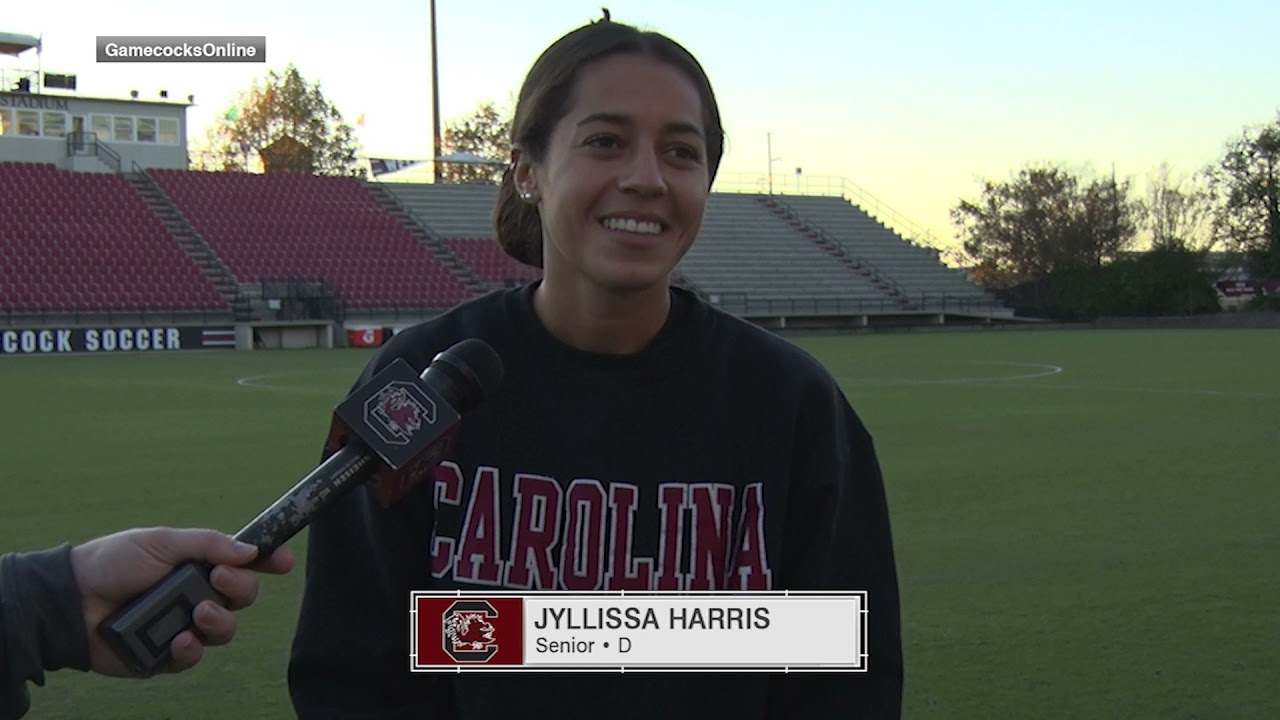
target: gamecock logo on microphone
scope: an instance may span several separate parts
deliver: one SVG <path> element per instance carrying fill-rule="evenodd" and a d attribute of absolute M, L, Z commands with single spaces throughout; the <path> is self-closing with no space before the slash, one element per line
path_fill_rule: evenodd
<path fill-rule="evenodd" d="M 498 651 L 499 646 L 494 636 L 495 628 L 489 619 L 498 617 L 498 611 L 489 602 L 481 600 L 460 600 L 455 602 L 442 614 L 443 634 L 443 649 L 457 663 L 486 663 Z"/>
<path fill-rule="evenodd" d="M 365 422 L 388 444 L 407 445 L 414 433 L 425 424 L 433 424 L 436 419 L 436 403 L 412 382 L 392 381 L 365 402 Z"/>

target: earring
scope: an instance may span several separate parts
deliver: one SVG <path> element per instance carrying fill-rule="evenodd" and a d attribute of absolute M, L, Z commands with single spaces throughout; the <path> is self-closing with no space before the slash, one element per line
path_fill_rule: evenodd
<path fill-rule="evenodd" d="M 526 203 L 535 204 L 536 202 L 536 198 L 535 194 L 531 191 L 524 191 L 521 193 L 521 197 Z"/>

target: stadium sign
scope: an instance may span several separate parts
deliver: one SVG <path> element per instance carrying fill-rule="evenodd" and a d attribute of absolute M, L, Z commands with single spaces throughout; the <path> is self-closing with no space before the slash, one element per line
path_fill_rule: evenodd
<path fill-rule="evenodd" d="M 233 349 L 235 348 L 235 330 L 231 327 L 156 326 L 152 327 L 96 327 L 17 329 L 0 329 L 0 354 L 48 354 Z"/>
<path fill-rule="evenodd" d="M 60 97 L 55 97 L 40 95 L 12 94 L 0 94 L 0 107 L 27 108 L 69 111 L 68 99 Z"/>

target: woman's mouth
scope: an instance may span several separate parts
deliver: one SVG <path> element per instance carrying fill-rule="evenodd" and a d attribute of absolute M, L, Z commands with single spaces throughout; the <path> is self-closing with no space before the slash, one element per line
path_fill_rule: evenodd
<path fill-rule="evenodd" d="M 656 235 L 662 232 L 662 224 L 657 222 L 644 220 L 637 220 L 633 218 L 626 218 L 610 217 L 602 220 L 601 224 L 607 229 L 611 230 L 646 235 Z"/>

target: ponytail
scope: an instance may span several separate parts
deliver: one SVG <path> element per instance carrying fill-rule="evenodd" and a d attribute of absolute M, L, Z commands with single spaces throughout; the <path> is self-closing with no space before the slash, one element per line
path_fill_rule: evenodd
<path fill-rule="evenodd" d="M 536 206 L 523 201 L 516 190 L 514 178 L 514 166 L 505 171 L 500 185 L 499 192 L 492 219 L 498 243 L 508 255 L 522 263 L 535 267 L 542 268 L 542 227 L 540 214 Z"/>

